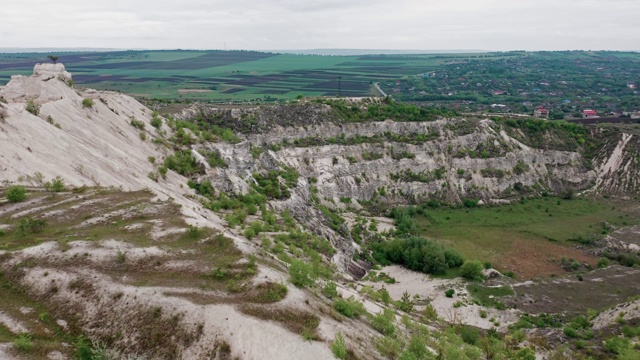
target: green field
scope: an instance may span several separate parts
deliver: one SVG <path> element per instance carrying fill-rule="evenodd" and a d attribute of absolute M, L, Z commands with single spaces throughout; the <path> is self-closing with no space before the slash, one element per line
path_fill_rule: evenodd
<path fill-rule="evenodd" d="M 589 256 L 576 249 L 577 239 L 584 240 L 604 235 L 608 231 L 605 222 L 614 226 L 634 225 L 638 221 L 628 213 L 627 209 L 613 203 L 588 199 L 567 200 L 551 197 L 545 197 L 498 207 L 490 207 L 426 210 L 425 215 L 416 215 L 414 220 L 420 235 L 440 240 L 446 245 L 456 248 L 467 258 L 491 262 L 499 270 L 515 272 L 520 277 L 529 278 L 545 275 L 560 274 L 562 270 L 560 262 L 563 257 L 594 265 L 597 258 Z"/>
<path fill-rule="evenodd" d="M 111 90 L 157 99 L 182 99 L 216 101 L 271 101 L 293 99 L 298 95 L 311 96 L 366 96 L 379 95 L 372 84 L 376 82 L 392 82 L 401 77 L 420 74 L 435 70 L 444 64 L 478 57 L 478 54 L 375 55 L 351 56 L 330 56 L 279 54 L 248 51 L 198 51 L 173 50 L 169 51 L 127 51 L 80 53 L 75 52 L 57 53 L 59 59 L 73 75 L 76 84 L 93 88 Z M 15 74 L 30 74 L 35 63 L 48 61 L 45 53 L 28 53 L 10 54 L 0 54 L 0 82 L 6 82 Z M 500 59 L 502 54 L 485 54 L 486 59 Z"/>

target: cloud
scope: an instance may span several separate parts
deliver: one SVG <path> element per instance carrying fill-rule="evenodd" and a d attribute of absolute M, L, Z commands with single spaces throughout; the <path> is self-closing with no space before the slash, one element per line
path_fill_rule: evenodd
<path fill-rule="evenodd" d="M 3 47 L 107 47 L 130 48 L 192 48 L 201 49 L 222 48 L 225 42 L 232 48 L 255 49 L 365 48 L 392 49 L 477 49 L 498 50 L 521 49 L 638 49 L 640 2 L 633 0 L 523 0 L 515 1 L 493 0 L 348 0 L 279 0 L 267 1 L 249 0 L 221 1 L 186 0 L 176 1 L 125 0 L 101 1 L 71 0 L 46 1 L 36 0 L 4 0 L 0 21 L 0 34 L 4 34 Z"/>

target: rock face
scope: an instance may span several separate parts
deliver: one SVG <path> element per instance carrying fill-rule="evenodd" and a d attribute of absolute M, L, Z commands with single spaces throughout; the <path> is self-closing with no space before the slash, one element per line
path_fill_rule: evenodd
<path fill-rule="evenodd" d="M 2 90 L 2 96 L 8 101 L 12 101 L 17 102 L 21 101 L 32 100 L 40 104 L 52 101 L 58 100 L 69 94 L 69 91 L 60 91 L 65 89 L 61 88 L 58 83 L 69 84 L 72 78 L 71 74 L 66 71 L 64 65 L 60 63 L 56 64 L 44 63 L 34 65 L 34 72 L 32 76 L 14 75 L 11 80 Z M 52 83 L 42 87 L 42 82 L 52 82 Z"/>
<path fill-rule="evenodd" d="M 54 77 L 59 77 L 63 80 L 71 80 L 72 78 L 71 74 L 65 70 L 65 66 L 61 63 L 52 64 L 48 63 L 41 63 L 34 66 L 34 74 L 33 72 L 34 77 L 43 77 L 47 78 Z"/>
<path fill-rule="evenodd" d="M 16 183 L 40 187 L 47 181 L 59 176 L 70 186 L 89 186 L 118 187 L 124 190 L 150 189 L 163 198 L 172 197 L 178 202 L 185 205 L 183 211 L 193 218 L 195 223 L 210 223 L 196 209 L 200 205 L 183 196 L 186 191 L 181 188 L 187 179 L 171 171 L 161 183 L 153 180 L 147 175 L 157 169 L 148 159 L 153 158 L 160 162 L 171 150 L 152 141 L 160 137 L 160 132 L 171 135 L 171 130 L 166 124 L 157 129 L 150 125 L 152 112 L 132 97 L 113 92 L 101 92 L 85 89 L 73 89 L 67 81 L 70 77 L 62 64 L 40 64 L 35 66 L 33 76 L 13 76 L 11 81 L 4 87 L 0 88 L 0 96 L 7 104 L 0 104 L 6 115 L 0 121 L 0 172 L 4 184 Z M 135 127 L 131 125 L 132 118 L 145 126 Z M 82 105 L 85 99 L 91 99 L 92 106 Z M 29 103 L 33 104 L 33 113 L 26 110 Z M 217 225 L 221 228 L 219 219 L 210 214 Z"/>

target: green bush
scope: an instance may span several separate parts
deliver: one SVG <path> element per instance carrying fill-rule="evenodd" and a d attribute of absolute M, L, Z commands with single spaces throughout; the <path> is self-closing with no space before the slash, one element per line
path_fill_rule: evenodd
<path fill-rule="evenodd" d="M 366 313 L 366 310 L 361 302 L 357 301 L 352 297 L 348 299 L 339 299 L 335 301 L 333 305 L 334 309 L 343 315 L 349 318 L 357 318 Z"/>
<path fill-rule="evenodd" d="M 63 179 L 58 176 L 53 179 L 53 180 L 49 181 L 44 184 L 45 189 L 50 192 L 61 192 L 65 190 L 65 184 Z"/>
<path fill-rule="evenodd" d="M 323 287 L 322 290 L 322 294 L 328 298 L 330 299 L 334 298 L 338 296 L 337 287 L 336 283 L 332 281 L 327 281 Z"/>
<path fill-rule="evenodd" d="M 150 123 L 153 127 L 158 129 L 162 127 L 163 122 L 161 121 L 163 120 L 156 116 L 154 116 L 150 122 Z"/>
<path fill-rule="evenodd" d="M 469 344 L 474 345 L 478 342 L 480 336 L 480 332 L 476 329 L 470 326 L 462 326 L 461 331 L 461 337 L 464 342 Z"/>
<path fill-rule="evenodd" d="M 455 290 L 453 289 L 449 289 L 445 291 L 445 296 L 448 298 L 452 298 L 455 293 Z"/>
<path fill-rule="evenodd" d="M 460 268 L 460 276 L 467 279 L 476 281 L 480 281 L 484 279 L 482 272 L 483 268 L 483 264 L 477 260 L 466 260 Z"/>
<path fill-rule="evenodd" d="M 172 170 L 184 176 L 190 176 L 201 173 L 202 169 L 197 161 L 189 150 L 182 150 L 174 152 L 176 153 L 165 158 L 164 164 L 167 168 Z"/>
<path fill-rule="evenodd" d="M 142 121 L 135 119 L 136 118 L 132 116 L 130 121 L 130 125 L 140 130 L 144 130 L 145 128 L 145 123 Z"/>
<path fill-rule="evenodd" d="M 24 186 L 14 185 L 16 186 L 11 186 L 7 188 L 6 193 L 6 197 L 8 201 L 13 203 L 20 202 L 26 200 L 26 189 Z"/>
<path fill-rule="evenodd" d="M 227 168 L 228 166 L 222 157 L 219 151 L 215 150 L 215 151 L 208 152 L 204 154 L 202 154 L 206 157 L 208 162 L 211 167 L 214 167 Z"/>
<path fill-rule="evenodd" d="M 26 218 L 21 220 L 18 226 L 18 232 L 22 235 L 37 233 L 42 232 L 46 225 L 46 221 L 42 219 Z"/>
<path fill-rule="evenodd" d="M 306 287 L 312 285 L 315 281 L 315 275 L 313 269 L 311 265 L 303 261 L 297 259 L 292 261 L 289 267 L 289 271 L 290 279 L 291 283 L 298 287 Z"/>
<path fill-rule="evenodd" d="M 406 291 L 405 291 L 402 296 L 401 300 L 396 303 L 396 306 L 402 311 L 409 313 L 413 310 L 413 302 L 408 292 Z"/>
<path fill-rule="evenodd" d="M 393 336 L 395 332 L 394 319 L 395 321 L 395 315 L 393 311 L 389 309 L 385 309 L 373 317 L 371 323 L 373 328 L 383 334 L 387 336 Z"/>
<path fill-rule="evenodd" d="M 85 108 L 92 108 L 94 106 L 94 102 L 93 100 L 89 98 L 84 98 L 82 102 L 82 107 Z"/>
<path fill-rule="evenodd" d="M 528 347 L 519 350 L 515 353 L 514 360 L 536 360 L 536 354 L 534 350 Z"/>
<path fill-rule="evenodd" d="M 629 339 L 624 338 L 620 337 L 613 337 L 604 341 L 604 347 L 610 352 L 614 354 L 621 354 L 625 350 L 630 349 L 630 343 Z"/>
<path fill-rule="evenodd" d="M 455 251 L 446 249 L 441 245 L 426 239 L 419 237 L 414 237 L 407 239 L 397 239 L 390 241 L 370 244 L 374 259 L 384 265 L 388 265 L 392 263 L 400 264 L 411 270 L 419 271 L 430 274 L 444 274 L 449 267 L 454 266 L 462 262 L 462 257 Z"/>
<path fill-rule="evenodd" d="M 36 102 L 32 100 L 28 100 L 26 104 L 25 110 L 32 114 L 36 116 L 39 115 L 41 107 L 42 106 L 36 103 Z"/>

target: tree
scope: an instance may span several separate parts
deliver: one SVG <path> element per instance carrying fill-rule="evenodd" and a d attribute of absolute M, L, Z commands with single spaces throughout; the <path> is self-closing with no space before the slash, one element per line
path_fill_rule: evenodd
<path fill-rule="evenodd" d="M 396 306 L 401 310 L 405 312 L 410 313 L 413 309 L 413 302 L 411 299 L 410 294 L 406 291 L 405 291 L 402 296 L 401 300 L 397 302 Z"/>
<path fill-rule="evenodd" d="M 465 278 L 471 280 L 483 280 L 484 278 L 482 272 L 483 268 L 483 264 L 477 260 L 466 260 L 460 268 L 460 275 Z"/>
<path fill-rule="evenodd" d="M 52 55 L 48 55 L 47 57 L 51 60 L 52 60 L 52 61 L 55 65 L 56 63 L 59 58 L 58 56 Z"/>

